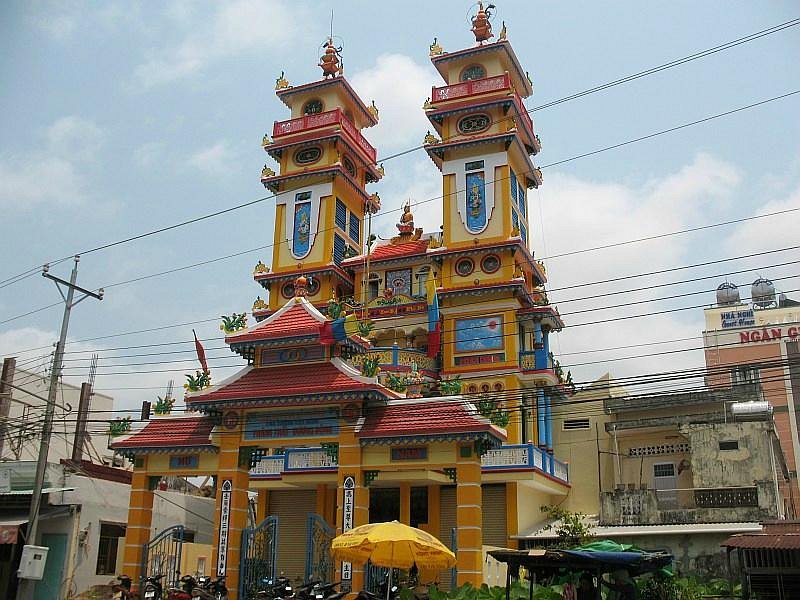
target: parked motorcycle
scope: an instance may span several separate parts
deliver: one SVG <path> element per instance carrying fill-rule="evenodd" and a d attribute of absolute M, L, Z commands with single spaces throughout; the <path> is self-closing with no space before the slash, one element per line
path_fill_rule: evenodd
<path fill-rule="evenodd" d="M 142 584 L 142 596 L 143 600 L 162 600 L 163 596 L 163 588 L 160 580 L 165 576 L 163 575 L 159 575 L 149 576 L 143 579 Z"/>
<path fill-rule="evenodd" d="M 167 592 L 167 600 L 191 600 L 193 591 L 197 586 L 197 582 L 193 576 L 189 575 L 186 575 L 180 578 L 180 588 L 170 588 Z"/>
<path fill-rule="evenodd" d="M 262 581 L 261 590 L 258 591 L 256 595 L 257 600 L 273 600 L 294 598 L 295 591 L 289 579 L 283 576 L 273 579 L 266 579 Z"/>
<path fill-rule="evenodd" d="M 137 596 L 131 591 L 132 583 L 131 578 L 125 574 L 117 576 L 117 581 L 112 580 L 110 583 L 113 594 L 121 593 L 121 600 L 134 600 Z"/>
<path fill-rule="evenodd" d="M 193 588 L 191 592 L 192 598 L 199 598 L 202 600 L 225 600 L 228 596 L 227 588 L 225 584 L 225 577 L 219 577 L 213 581 L 209 576 L 202 576 L 197 579 L 197 587 Z"/>

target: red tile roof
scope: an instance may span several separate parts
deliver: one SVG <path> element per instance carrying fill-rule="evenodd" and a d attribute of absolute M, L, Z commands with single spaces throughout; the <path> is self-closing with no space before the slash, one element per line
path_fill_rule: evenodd
<path fill-rule="evenodd" d="M 308 310 L 305 303 L 295 303 L 284 311 L 279 310 L 256 326 L 250 329 L 227 336 L 225 340 L 228 344 L 286 337 L 296 337 L 312 335 L 317 335 L 322 321 Z"/>
<path fill-rule="evenodd" d="M 112 443 L 112 448 L 118 449 L 168 448 L 212 446 L 210 435 L 214 425 L 211 418 L 204 416 L 174 418 L 154 418 L 141 430 L 120 441 Z"/>
<path fill-rule="evenodd" d="M 471 434 L 487 434 L 501 441 L 506 439 L 505 432 L 493 425 L 486 419 L 476 414 L 476 408 L 463 400 L 454 400 L 437 398 L 418 401 L 402 401 L 369 409 L 363 426 L 357 434 L 359 438 L 432 437 Z"/>
<path fill-rule="evenodd" d="M 370 254 L 370 261 L 373 262 L 403 258 L 426 254 L 430 242 L 426 239 L 424 240 L 415 240 L 397 244 L 387 244 L 378 246 Z M 363 255 L 343 261 L 346 264 L 363 264 L 367 256 Z"/>
<path fill-rule="evenodd" d="M 248 367 L 228 382 L 223 382 L 217 387 L 187 395 L 186 402 L 189 404 L 213 401 L 266 399 L 317 396 L 323 398 L 344 394 L 356 395 L 369 391 L 376 391 L 389 398 L 398 397 L 393 392 L 359 375 L 355 370 L 350 374 L 346 372 L 347 367 L 339 368 L 332 362 L 302 363 L 258 368 Z"/>

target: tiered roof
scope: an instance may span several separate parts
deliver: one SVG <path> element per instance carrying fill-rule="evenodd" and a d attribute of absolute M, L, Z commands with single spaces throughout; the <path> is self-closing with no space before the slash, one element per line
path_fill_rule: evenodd
<path fill-rule="evenodd" d="M 210 437 L 214 426 L 213 420 L 206 416 L 193 415 L 184 417 L 159 417 L 148 422 L 143 429 L 133 433 L 127 437 L 112 443 L 112 448 L 119 451 L 132 453 L 165 450 L 173 452 L 184 450 L 211 450 L 215 449 Z"/>

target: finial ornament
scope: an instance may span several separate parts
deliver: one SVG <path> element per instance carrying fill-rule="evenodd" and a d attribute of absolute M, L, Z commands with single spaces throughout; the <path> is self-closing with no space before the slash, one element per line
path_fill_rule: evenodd
<path fill-rule="evenodd" d="M 382 177 L 385 176 L 385 171 L 383 163 L 380 163 L 380 164 L 377 170 L 381 175 Z"/>
<path fill-rule="evenodd" d="M 373 117 L 376 121 L 379 119 L 379 111 L 375 103 L 374 99 L 373 99 L 370 106 L 367 109 L 368 111 Z"/>
<path fill-rule="evenodd" d="M 426 110 L 428 110 L 432 108 L 431 99 L 430 97 L 427 97 L 423 105 L 423 109 Z"/>
<path fill-rule="evenodd" d="M 269 269 L 260 259 L 254 268 L 254 270 L 253 274 L 262 274 L 270 272 L 269 271 Z"/>
<path fill-rule="evenodd" d="M 265 164 L 262 170 L 261 174 L 261 178 L 263 179 L 275 176 L 276 173 L 267 165 Z"/>
<path fill-rule="evenodd" d="M 437 138 L 428 130 L 424 139 L 424 142 L 426 145 L 437 144 L 441 141 Z"/>
<path fill-rule="evenodd" d="M 533 88 L 533 82 L 531 77 L 530 76 L 528 71 L 525 72 L 526 78 L 531 87 L 532 90 Z"/>
<path fill-rule="evenodd" d="M 342 47 L 337 47 L 333 45 L 333 40 L 330 36 L 324 44 L 325 51 L 319 62 L 318 66 L 322 68 L 323 74 L 323 78 L 334 77 L 343 74 L 343 64 L 341 64 L 341 53 Z"/>
<path fill-rule="evenodd" d="M 289 87 L 289 81 L 284 77 L 285 73 L 283 70 L 280 75 L 276 80 L 276 84 L 275 89 L 278 90 L 284 89 Z"/>
<path fill-rule="evenodd" d="M 253 304 L 252 309 L 253 312 L 266 309 L 268 306 L 266 302 L 259 296 L 257 296 L 257 298 Z"/>
<path fill-rule="evenodd" d="M 507 30 L 506 26 L 505 21 L 502 21 L 502 25 L 501 30 L 499 34 L 498 41 L 503 41 L 507 39 Z"/>
<path fill-rule="evenodd" d="M 296 278 L 294 288 L 295 286 L 295 297 L 298 298 L 306 297 L 308 292 L 308 278 L 303 275 Z"/>
<path fill-rule="evenodd" d="M 262 144 L 261 142 L 262 147 L 265 147 L 273 143 L 272 142 L 272 141 L 268 134 L 265 134 L 262 139 Z"/>
<path fill-rule="evenodd" d="M 430 52 L 430 56 L 437 56 L 443 54 L 443 49 L 437 42 L 438 38 L 434 37 L 433 43 L 429 47 Z"/>
<path fill-rule="evenodd" d="M 490 20 L 491 16 L 491 9 L 495 9 L 495 5 L 490 4 L 484 9 L 482 1 L 479 1 L 479 6 L 478 13 L 471 19 L 472 25 L 471 30 L 475 36 L 477 42 L 482 45 L 485 42 L 494 36 L 492 32 Z"/>

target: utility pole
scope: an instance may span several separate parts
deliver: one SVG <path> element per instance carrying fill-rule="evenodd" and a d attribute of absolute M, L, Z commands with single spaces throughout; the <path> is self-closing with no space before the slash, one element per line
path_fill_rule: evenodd
<path fill-rule="evenodd" d="M 31 506 L 29 515 L 26 545 L 36 545 L 41 498 L 48 458 L 57 393 L 57 388 L 61 372 L 65 345 L 71 311 L 73 307 L 88 297 L 102 300 L 104 293 L 102 288 L 95 292 L 87 290 L 76 285 L 78 265 L 80 258 L 77 254 L 74 258 L 74 265 L 68 282 L 49 273 L 49 265 L 44 265 L 42 275 L 55 282 L 65 304 L 59 340 L 56 345 L 50 377 L 49 389 L 36 472 Z M 20 579 L 19 598 L 25 600 L 33 597 L 35 581 L 28 579 Z M 75 291 L 81 292 L 82 296 L 75 300 Z M 65 296 L 63 288 L 67 288 Z"/>

